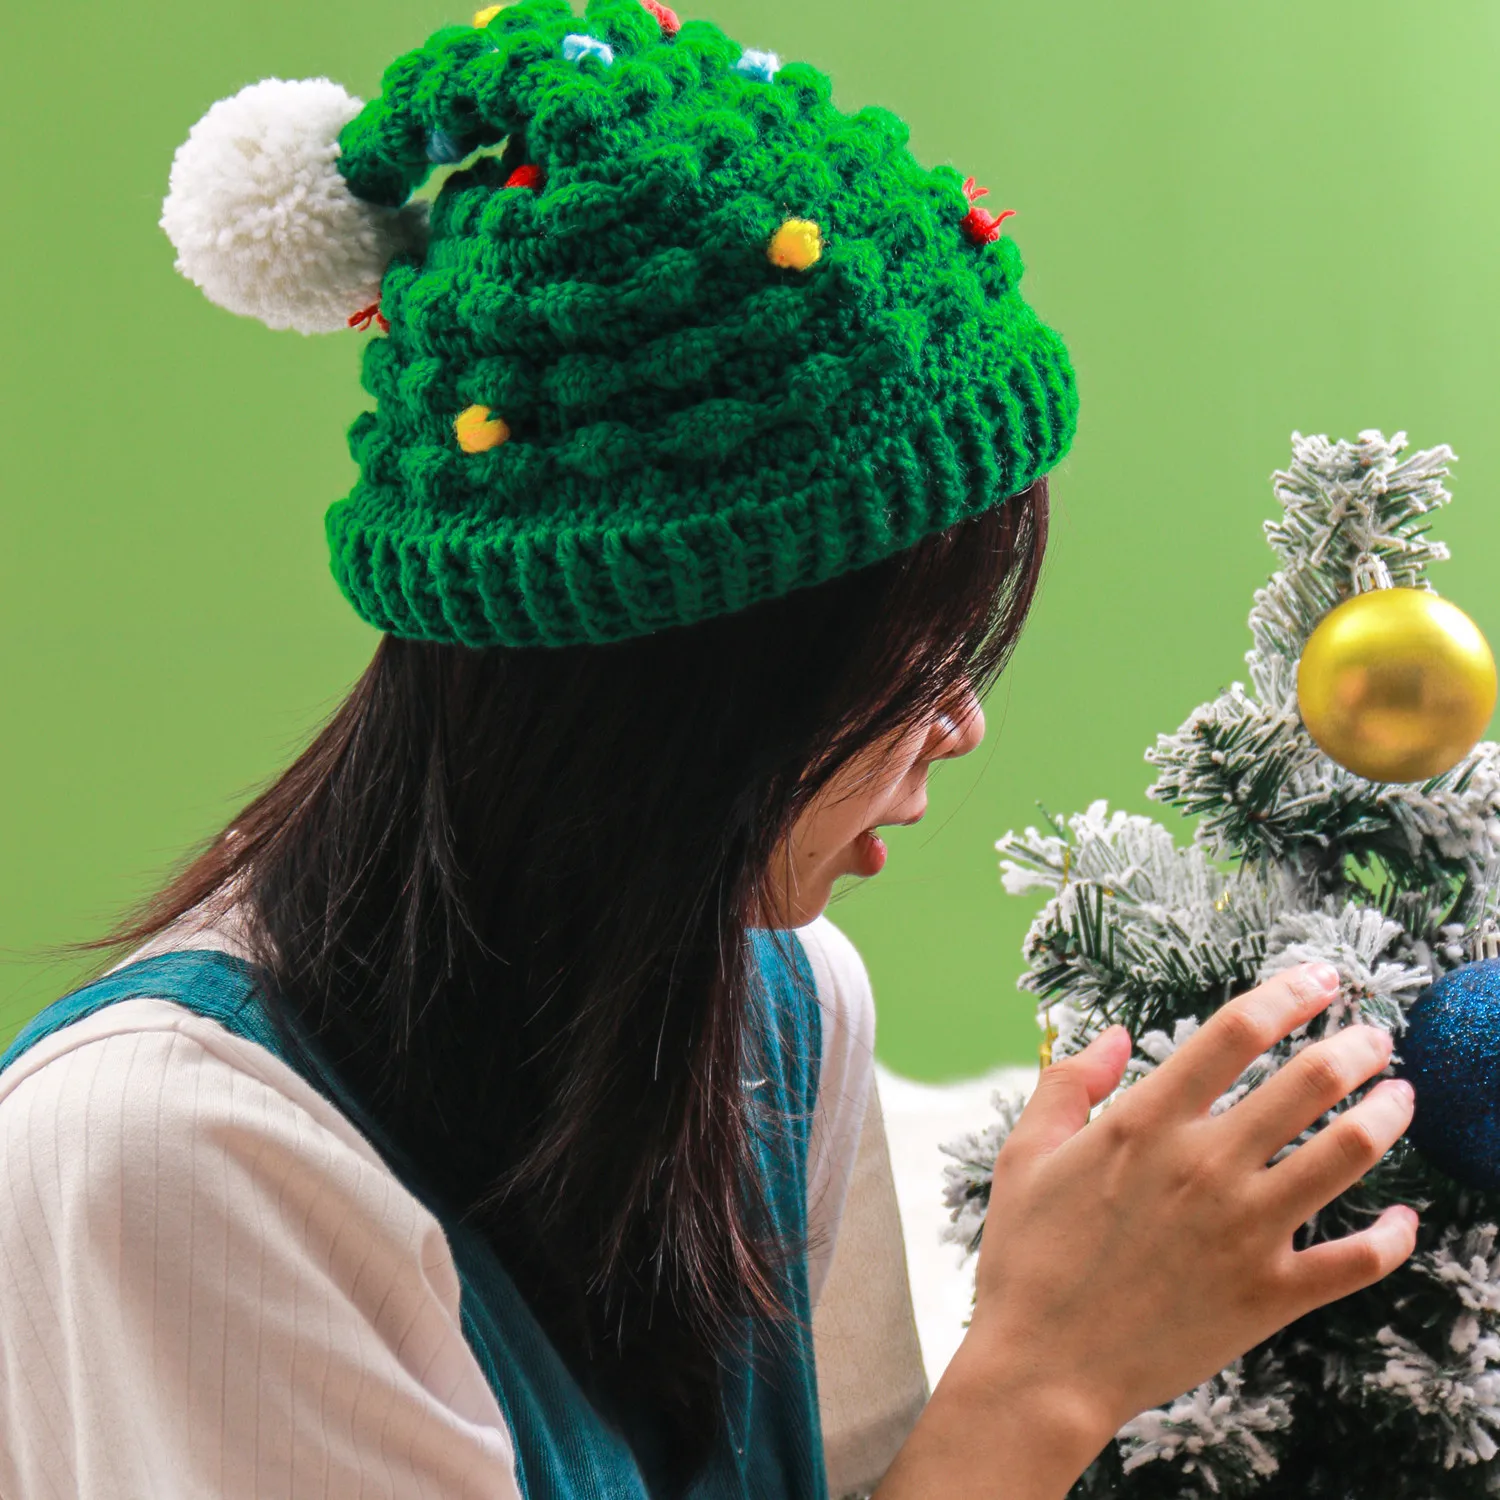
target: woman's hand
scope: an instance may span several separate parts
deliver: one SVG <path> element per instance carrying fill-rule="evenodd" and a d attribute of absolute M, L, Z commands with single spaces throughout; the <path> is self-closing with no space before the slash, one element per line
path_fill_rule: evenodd
<path fill-rule="evenodd" d="M 1255 1058 L 1328 1005 L 1338 987 L 1337 973 L 1328 965 L 1304 965 L 1230 1001 L 1154 1072 L 1125 1091 L 1090 1123 L 1089 1110 L 1116 1089 L 1131 1049 L 1125 1029 L 1112 1027 L 1079 1053 L 1047 1068 L 997 1160 L 977 1270 L 975 1315 L 960 1355 L 968 1371 L 989 1371 L 1000 1389 L 1033 1391 L 1101 1443 L 1134 1415 L 1186 1392 L 1299 1316 L 1379 1280 L 1413 1251 L 1417 1218 L 1409 1207 L 1393 1207 L 1362 1232 L 1294 1252 L 1292 1232 L 1370 1169 L 1405 1131 L 1414 1109 L 1409 1087 L 1389 1079 L 1273 1167 L 1268 1160 L 1389 1062 L 1393 1042 L 1380 1028 L 1354 1025 L 1309 1046 L 1235 1106 L 1214 1117 L 1208 1110 Z"/>
<path fill-rule="evenodd" d="M 975 1311 L 970 1330 L 874 1499 L 884 1500 L 1062 1500 L 1097 1453 L 1130 1417 L 1186 1392 L 1305 1312 L 1368 1285 L 1402 1264 L 1414 1247 L 1416 1215 L 1398 1206 L 1357 1234 L 1294 1252 L 1293 1231 L 1371 1168 L 1406 1129 L 1414 1106 L 1404 1086 L 1387 1082 L 1273 1167 L 1269 1159 L 1388 1062 L 1393 1044 L 1379 1028 L 1355 1025 L 1309 1046 L 1234 1107 L 1215 1117 L 1208 1110 L 1254 1059 L 1329 1004 L 1338 978 L 1326 964 L 1297 968 L 1228 1003 L 1152 1074 L 1125 1091 L 1091 1122 L 1089 1112 L 1118 1086 L 1131 1046 L 1124 1028 L 1111 1028 L 1078 1054 L 1048 1067 L 997 1159 L 977 1271 Z"/>

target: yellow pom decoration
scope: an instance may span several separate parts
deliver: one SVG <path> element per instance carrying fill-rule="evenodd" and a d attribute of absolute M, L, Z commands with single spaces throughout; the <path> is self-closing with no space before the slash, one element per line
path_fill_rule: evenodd
<path fill-rule="evenodd" d="M 454 424 L 455 432 L 460 448 L 467 453 L 479 453 L 501 445 L 511 436 L 508 424 L 501 418 L 492 416 L 490 408 L 483 405 L 473 405 L 460 414 Z"/>
<path fill-rule="evenodd" d="M 1409 588 L 1382 588 L 1355 595 L 1328 613 L 1309 637 L 1298 666 L 1297 695 L 1302 719 L 1311 737 L 1330 758 L 1367 781 L 1419 782 L 1444 773 L 1464 758 L 1483 734 L 1497 699 L 1496 663 L 1481 631 L 1461 610 L 1429 591 Z"/>
<path fill-rule="evenodd" d="M 486 7 L 474 13 L 472 25 L 477 28 L 483 28 L 503 9 L 503 5 L 495 4 Z"/>
<path fill-rule="evenodd" d="M 806 270 L 820 258 L 822 247 L 820 228 L 815 222 L 793 218 L 784 222 L 773 237 L 768 250 L 769 259 L 780 267 L 797 270 Z"/>

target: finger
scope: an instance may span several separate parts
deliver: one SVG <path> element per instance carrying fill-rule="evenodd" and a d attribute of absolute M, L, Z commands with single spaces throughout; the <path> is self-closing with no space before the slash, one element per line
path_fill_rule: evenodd
<path fill-rule="evenodd" d="M 1142 1083 L 1155 1091 L 1158 1099 L 1170 1098 L 1178 1110 L 1201 1115 L 1236 1081 L 1247 1066 L 1271 1046 L 1327 1006 L 1339 989 L 1339 974 L 1330 964 L 1316 963 L 1289 969 L 1226 1004 Z"/>
<path fill-rule="evenodd" d="M 1230 1149 L 1256 1166 L 1263 1166 L 1285 1146 L 1296 1139 L 1350 1093 L 1386 1066 L 1394 1049 L 1390 1034 L 1377 1026 L 1357 1025 L 1345 1028 L 1298 1053 L 1275 1074 L 1218 1119 L 1217 1126 L 1231 1142 Z"/>
<path fill-rule="evenodd" d="M 1332 1123 L 1281 1161 L 1266 1169 L 1256 1191 L 1267 1195 L 1267 1209 L 1291 1229 L 1303 1223 L 1372 1168 L 1404 1133 L 1412 1117 L 1414 1106 L 1410 1085 L 1400 1080 L 1384 1080 L 1357 1105 L 1338 1115 Z"/>
<path fill-rule="evenodd" d="M 1392 1205 L 1366 1230 L 1293 1253 L 1294 1318 L 1375 1283 L 1405 1262 L 1415 1249 L 1418 1215 L 1407 1205 Z"/>
<path fill-rule="evenodd" d="M 1084 1049 L 1043 1069 L 1035 1088 L 1006 1143 L 1007 1148 L 1046 1154 L 1077 1133 L 1088 1121 L 1092 1108 L 1104 1100 L 1119 1084 L 1132 1047 L 1128 1031 L 1118 1024 L 1097 1035 Z"/>

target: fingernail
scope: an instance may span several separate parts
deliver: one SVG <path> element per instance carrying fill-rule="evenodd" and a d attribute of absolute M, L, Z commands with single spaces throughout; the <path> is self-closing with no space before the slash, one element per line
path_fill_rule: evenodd
<path fill-rule="evenodd" d="M 1403 1105 L 1414 1105 L 1415 1094 L 1412 1085 L 1404 1079 L 1384 1080 L 1381 1086 L 1392 1098 L 1401 1101 Z"/>
<path fill-rule="evenodd" d="M 1340 976 L 1338 971 L 1332 964 L 1320 961 L 1306 965 L 1303 969 L 1299 989 L 1308 997 L 1332 993 L 1340 987 Z"/>
<path fill-rule="evenodd" d="M 1399 1216 L 1406 1218 L 1412 1227 L 1419 1227 L 1421 1221 L 1418 1214 L 1410 1205 L 1392 1205 L 1383 1217 L 1395 1218 Z"/>

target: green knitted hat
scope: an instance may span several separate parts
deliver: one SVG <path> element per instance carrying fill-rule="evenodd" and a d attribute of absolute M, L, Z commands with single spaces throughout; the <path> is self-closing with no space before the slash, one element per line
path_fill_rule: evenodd
<path fill-rule="evenodd" d="M 377 404 L 348 430 L 359 480 L 325 515 L 335 579 L 365 621 L 397 636 L 478 646 L 607 643 L 730 612 L 874 563 L 1023 489 L 1063 457 L 1076 427 L 1076 390 L 1065 347 L 1020 298 L 1021 256 L 956 168 L 915 161 L 902 120 L 879 107 L 840 112 L 820 71 L 739 46 L 708 21 L 679 21 L 659 0 L 589 0 L 581 22 L 565 0 L 525 0 L 442 30 L 387 69 L 379 98 L 363 106 L 326 81 L 258 84 L 212 109 L 179 152 L 163 217 L 183 270 L 226 306 L 302 330 L 380 323 L 364 349 L 362 383 Z M 429 208 L 409 201 L 437 164 L 458 162 Z"/>

